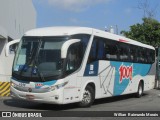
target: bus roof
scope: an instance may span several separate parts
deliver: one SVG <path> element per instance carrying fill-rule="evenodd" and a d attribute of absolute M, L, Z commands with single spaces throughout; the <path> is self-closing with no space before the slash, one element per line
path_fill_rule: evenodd
<path fill-rule="evenodd" d="M 25 33 L 25 36 L 63 36 L 77 34 L 92 34 L 92 28 L 82 27 L 78 27 L 70 26 L 72 27 L 66 26 L 67 27 L 63 26 L 65 27 L 60 26 L 62 27 L 53 27 L 39 28 L 31 30 Z"/>
<path fill-rule="evenodd" d="M 92 34 L 96 36 L 106 38 L 117 41 L 126 43 L 135 45 L 148 48 L 152 49 L 156 49 L 155 48 L 149 45 L 144 44 L 140 42 L 132 40 L 123 36 L 118 35 L 107 32 L 101 30 L 85 27 L 78 27 L 70 26 L 72 27 L 66 26 L 62 26 L 60 27 L 53 27 L 39 28 L 31 30 L 25 33 L 24 36 L 67 36 L 77 34 L 90 34 L 90 35 Z"/>
<path fill-rule="evenodd" d="M 100 37 L 106 38 L 117 41 L 130 44 L 139 46 L 151 49 L 155 49 L 154 50 L 156 49 L 152 46 L 145 44 L 142 43 L 131 39 L 127 38 L 126 37 L 114 34 L 104 31 L 95 29 L 93 29 L 93 34 Z"/>

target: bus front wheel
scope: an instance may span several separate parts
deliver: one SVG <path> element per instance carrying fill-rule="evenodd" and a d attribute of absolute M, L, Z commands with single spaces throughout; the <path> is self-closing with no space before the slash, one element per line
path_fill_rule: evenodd
<path fill-rule="evenodd" d="M 87 86 L 84 91 L 83 93 L 83 97 L 81 102 L 79 104 L 80 107 L 89 107 L 93 104 L 95 97 L 95 93 L 93 87 L 89 86 Z"/>

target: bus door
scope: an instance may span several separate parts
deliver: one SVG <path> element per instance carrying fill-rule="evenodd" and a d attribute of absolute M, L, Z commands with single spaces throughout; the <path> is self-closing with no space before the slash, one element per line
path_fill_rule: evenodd
<path fill-rule="evenodd" d="M 64 89 L 64 102 L 67 103 L 75 101 L 75 102 L 79 100 L 79 88 L 80 90 L 79 86 L 81 85 L 77 85 L 77 81 L 80 81 L 80 77 L 78 77 L 78 71 L 80 68 L 82 61 L 83 56 L 82 55 L 81 49 L 82 45 L 81 47 L 81 42 L 76 42 L 78 43 L 73 43 L 68 49 L 66 60 L 65 69 L 65 76 L 68 76 L 64 79 L 68 81 L 68 82 Z"/>

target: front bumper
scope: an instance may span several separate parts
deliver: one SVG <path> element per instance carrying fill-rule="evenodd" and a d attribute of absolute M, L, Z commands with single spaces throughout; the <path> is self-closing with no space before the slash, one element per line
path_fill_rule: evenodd
<path fill-rule="evenodd" d="M 54 91 L 42 93 L 38 93 L 26 92 L 20 91 L 11 86 L 11 97 L 13 98 L 26 100 L 31 101 L 39 102 L 44 103 L 59 104 L 63 104 L 63 93 L 62 89 L 61 89 Z"/>

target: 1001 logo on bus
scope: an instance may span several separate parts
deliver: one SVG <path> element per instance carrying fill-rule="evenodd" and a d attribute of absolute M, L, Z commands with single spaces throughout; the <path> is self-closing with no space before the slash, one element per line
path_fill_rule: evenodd
<path fill-rule="evenodd" d="M 126 66 L 122 64 L 119 69 L 119 71 L 120 77 L 119 82 L 122 83 L 123 79 L 127 79 L 132 80 L 133 66 L 134 65 L 128 66 Z"/>

